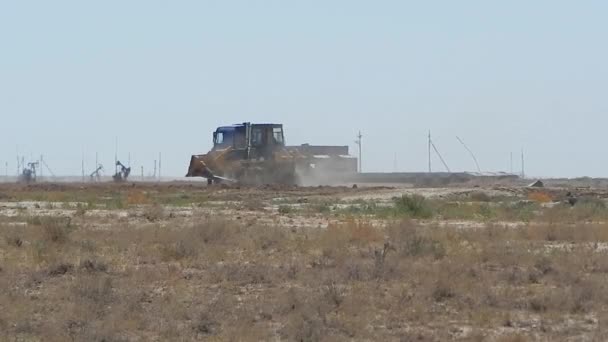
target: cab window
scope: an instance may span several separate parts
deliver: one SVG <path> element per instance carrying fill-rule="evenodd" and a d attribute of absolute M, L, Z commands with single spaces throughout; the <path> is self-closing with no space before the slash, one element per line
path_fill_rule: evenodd
<path fill-rule="evenodd" d="M 251 133 L 252 135 L 251 142 L 252 140 L 252 145 L 257 146 L 259 146 L 263 144 L 263 133 L 262 129 L 258 128 L 254 128 Z"/>
<path fill-rule="evenodd" d="M 283 145 L 283 135 L 282 128 L 278 127 L 274 128 L 273 129 L 273 139 L 275 144 Z"/>
<path fill-rule="evenodd" d="M 220 145 L 223 144 L 224 140 L 224 136 L 223 132 L 217 132 L 216 135 L 215 139 L 215 143 L 216 145 Z"/>

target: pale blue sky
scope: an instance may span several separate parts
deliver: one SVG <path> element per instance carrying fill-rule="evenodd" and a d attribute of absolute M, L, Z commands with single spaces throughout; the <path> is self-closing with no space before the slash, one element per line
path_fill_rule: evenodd
<path fill-rule="evenodd" d="M 607 136 L 608 90 L 608 1 L 359 1 L 355 0 L 313 1 L 134 1 L 0 1 L 0 159 L 2 175 L 6 159 L 14 174 L 16 148 L 28 157 L 43 154 L 58 174 L 79 174 L 82 150 L 87 154 L 87 171 L 92 171 L 96 150 L 107 168 L 113 162 L 115 136 L 120 136 L 120 159 L 126 160 L 130 150 L 134 167 L 144 164 L 149 171 L 158 152 L 163 152 L 163 174 L 184 175 L 191 154 L 205 152 L 211 147 L 211 133 L 216 126 L 245 121 L 284 122 L 288 143 L 347 144 L 354 150 L 354 137 L 360 128 L 364 135 L 364 169 L 368 171 L 394 171 L 395 153 L 399 171 L 426 170 L 426 131 L 432 128 L 436 143 L 452 170 L 475 170 L 474 164 L 455 137 L 460 136 L 476 154 L 484 171 L 509 170 L 509 151 L 527 150 L 527 174 L 543 176 L 608 176 Z M 433 160 L 437 170 L 441 169 L 438 159 Z"/>

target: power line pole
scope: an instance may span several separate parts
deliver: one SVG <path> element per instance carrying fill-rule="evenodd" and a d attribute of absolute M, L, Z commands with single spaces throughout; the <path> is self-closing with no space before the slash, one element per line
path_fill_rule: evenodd
<path fill-rule="evenodd" d="M 115 174 L 119 173 L 118 172 L 118 157 L 117 159 L 118 151 L 118 136 L 116 136 L 115 141 L 115 158 L 114 162 L 115 170 Z"/>
<path fill-rule="evenodd" d="M 159 151 L 158 168 L 158 179 L 160 182 L 161 178 L 161 171 L 162 159 L 162 155 Z"/>
<path fill-rule="evenodd" d="M 16 145 L 16 149 L 17 165 L 17 170 L 16 175 L 18 178 L 21 172 L 19 150 L 19 145 Z"/>
<path fill-rule="evenodd" d="M 434 150 L 442 163 L 449 174 L 451 171 L 449 167 L 436 147 L 432 141 L 431 140 L 431 145 Z"/>
<path fill-rule="evenodd" d="M 363 172 L 362 171 L 362 138 L 363 136 L 360 130 L 357 136 L 357 140 L 354 142 L 358 145 L 359 159 L 359 173 Z"/>
<path fill-rule="evenodd" d="M 83 184 L 85 182 L 85 178 L 84 161 L 84 149 L 82 153 L 81 166 L 82 180 Z"/>
<path fill-rule="evenodd" d="M 457 139 L 469 153 L 473 160 L 476 166 L 478 172 L 481 173 L 481 171 L 477 160 L 474 154 L 473 153 L 464 142 L 464 141 L 457 136 Z"/>
<path fill-rule="evenodd" d="M 431 155 L 431 149 L 432 143 L 431 136 L 431 132 L 429 129 L 428 138 L 428 172 L 430 173 L 432 172 Z"/>
<path fill-rule="evenodd" d="M 429 152 L 428 150 L 429 156 L 428 155 L 429 161 L 429 173 L 431 173 L 431 148 L 434 150 L 437 155 L 444 166 L 448 173 L 451 173 L 451 171 L 447 164 L 438 150 L 432 140 L 431 137 L 430 130 L 429 132 L 428 140 L 429 148 Z"/>
<path fill-rule="evenodd" d="M 524 150 L 522 147 L 521 152 L 521 177 L 524 178 L 525 178 L 525 163 L 524 154 Z"/>

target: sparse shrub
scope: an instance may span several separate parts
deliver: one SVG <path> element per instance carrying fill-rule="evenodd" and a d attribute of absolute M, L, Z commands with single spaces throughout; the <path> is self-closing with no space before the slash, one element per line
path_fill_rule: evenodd
<path fill-rule="evenodd" d="M 270 284 L 276 272 L 272 266 L 264 265 L 256 265 L 226 264 L 224 265 L 216 265 L 213 270 L 214 276 L 216 282 L 233 282 L 241 286 L 252 284 Z"/>
<path fill-rule="evenodd" d="M 528 304 L 531 311 L 538 313 L 546 312 L 548 309 L 548 304 L 549 300 L 548 296 L 537 295 L 537 296 L 530 298 Z"/>
<path fill-rule="evenodd" d="M 374 250 L 374 266 L 373 275 L 375 278 L 379 278 L 384 274 L 385 268 L 386 255 L 387 255 L 389 251 L 393 249 L 390 245 L 389 243 L 385 243 L 382 249 L 378 249 Z"/>
<path fill-rule="evenodd" d="M 553 201 L 553 199 L 551 195 L 547 193 L 543 192 L 541 192 L 535 191 L 537 192 L 532 192 L 528 194 L 528 200 L 533 201 L 541 203 L 548 203 Z"/>
<path fill-rule="evenodd" d="M 576 205 L 571 209 L 571 218 L 574 219 L 574 222 L 587 221 L 593 221 L 606 219 L 608 216 L 608 211 L 606 207 L 606 202 L 601 199 L 596 198 L 592 197 L 584 197 L 580 198 Z"/>
<path fill-rule="evenodd" d="M 192 241 L 183 240 L 179 240 L 179 241 L 162 245 L 161 249 L 162 253 L 162 259 L 165 261 L 178 261 L 187 258 L 195 256 L 197 254 L 197 250 Z"/>
<path fill-rule="evenodd" d="M 331 212 L 331 204 L 327 202 L 320 202 L 322 203 L 318 203 L 314 204 L 314 211 L 320 213 L 327 213 Z"/>
<path fill-rule="evenodd" d="M 446 253 L 444 247 L 441 242 L 430 238 L 418 235 L 419 236 L 414 236 L 406 242 L 402 250 L 405 255 L 413 256 L 432 255 L 436 259 L 440 259 L 444 257 Z"/>
<path fill-rule="evenodd" d="M 323 323 L 322 319 L 317 314 L 305 312 L 301 312 L 290 316 L 286 325 L 280 332 L 282 336 L 287 340 L 303 342 L 308 342 L 321 341 L 325 335 L 327 329 Z"/>
<path fill-rule="evenodd" d="M 8 230 L 8 228 L 6 234 L 4 237 L 6 244 L 9 246 L 17 247 L 17 248 L 22 246 L 23 245 L 23 241 L 22 239 L 15 229 L 12 229 Z"/>
<path fill-rule="evenodd" d="M 436 201 L 436 207 L 437 215 L 442 219 L 457 219 L 472 220 L 479 219 L 481 216 L 479 212 L 480 203 L 468 203 L 454 202 Z M 485 206 L 485 203 L 481 204 Z"/>
<path fill-rule="evenodd" d="M 236 235 L 242 231 L 241 227 L 234 223 L 227 221 L 215 219 L 211 219 L 203 222 L 197 223 L 190 227 L 186 233 L 190 238 L 199 240 L 205 243 L 224 243 L 233 239 Z"/>
<path fill-rule="evenodd" d="M 378 242 L 382 240 L 382 236 L 378 229 L 374 227 L 369 223 L 364 221 L 351 221 L 346 224 L 346 228 L 350 234 L 350 240 L 351 242 L 363 245 L 373 242 Z"/>
<path fill-rule="evenodd" d="M 60 276 L 65 274 L 73 270 L 73 265 L 66 263 L 60 263 L 58 264 L 53 266 L 49 269 L 48 274 L 50 276 Z"/>
<path fill-rule="evenodd" d="M 600 210 L 605 209 L 606 209 L 606 202 L 603 200 L 599 198 L 587 196 L 588 197 L 581 197 L 578 201 L 576 205 L 577 206 L 587 206 L 591 208 L 595 208 Z"/>
<path fill-rule="evenodd" d="M 112 196 L 110 200 L 106 203 L 106 208 L 112 210 L 112 209 L 116 210 L 120 210 L 125 208 L 126 207 L 125 202 L 122 195 L 120 193 L 113 196 Z"/>
<path fill-rule="evenodd" d="M 39 216 L 31 216 L 27 217 L 26 222 L 29 224 L 27 225 L 40 226 L 43 224 L 43 217 Z"/>
<path fill-rule="evenodd" d="M 77 217 L 84 217 L 86 214 L 87 208 L 80 203 L 77 204 L 76 212 L 73 214 Z"/>
<path fill-rule="evenodd" d="M 143 191 L 139 190 L 132 190 L 128 192 L 126 201 L 128 205 L 139 205 L 148 204 L 149 202 L 148 196 Z"/>
<path fill-rule="evenodd" d="M 292 213 L 293 209 L 290 205 L 280 205 L 278 209 L 278 212 L 283 215 L 286 215 Z"/>
<path fill-rule="evenodd" d="M 479 214 L 482 218 L 487 219 L 489 219 L 495 216 L 495 213 L 493 209 L 489 204 L 485 203 L 484 203 L 479 206 Z"/>
<path fill-rule="evenodd" d="M 344 300 L 345 294 L 343 288 L 339 286 L 333 281 L 329 281 L 323 288 L 323 295 L 327 302 L 330 303 L 336 307 L 340 306 Z"/>
<path fill-rule="evenodd" d="M 56 243 L 64 243 L 68 241 L 69 235 L 73 229 L 70 222 L 69 218 L 65 219 L 61 218 L 47 218 L 43 221 L 42 226 L 43 238 L 48 241 Z"/>
<path fill-rule="evenodd" d="M 500 212 L 500 218 L 506 220 L 512 220 L 528 222 L 536 216 L 537 212 L 540 208 L 538 203 L 531 201 L 516 201 L 518 202 L 502 204 L 497 208 Z"/>
<path fill-rule="evenodd" d="M 46 260 L 48 252 L 48 247 L 46 242 L 41 240 L 38 240 L 33 243 L 31 247 L 31 252 L 33 260 L 37 263 L 40 263 Z"/>
<path fill-rule="evenodd" d="M 606 302 L 606 293 L 607 295 L 606 287 L 603 281 L 601 281 L 586 279 L 575 285 L 570 289 L 571 293 L 570 311 L 575 314 L 580 313 L 587 313 L 591 311 L 594 305 L 603 306 Z"/>
<path fill-rule="evenodd" d="M 510 334 L 502 335 L 497 338 L 497 342 L 526 342 L 532 340 L 532 338 L 528 336 L 526 336 L 520 333 L 512 333 Z"/>
<path fill-rule="evenodd" d="M 450 282 L 443 279 L 439 279 L 435 284 L 432 293 L 432 297 L 435 302 L 442 302 L 452 298 L 456 296 L 456 294 Z"/>
<path fill-rule="evenodd" d="M 413 195 L 404 195 L 399 198 L 395 199 L 395 208 L 398 213 L 414 218 L 427 219 L 433 217 L 433 210 L 431 206 L 424 197 L 420 195 L 415 194 Z"/>
<path fill-rule="evenodd" d="M 265 206 L 264 202 L 258 199 L 250 199 L 252 200 L 248 200 L 243 203 L 243 208 L 250 211 L 260 211 L 264 210 Z"/>
<path fill-rule="evenodd" d="M 159 204 L 153 204 L 155 205 L 147 206 L 144 210 L 143 216 L 148 220 L 148 221 L 153 222 L 162 220 L 165 216 L 165 211 L 163 206 Z"/>
<path fill-rule="evenodd" d="M 77 296 L 90 302 L 93 304 L 98 304 L 100 310 L 105 305 L 112 301 L 112 293 L 113 285 L 112 278 L 108 276 L 96 276 L 89 275 L 77 277 L 73 286 L 73 291 Z"/>
<path fill-rule="evenodd" d="M 87 239 L 83 239 L 85 240 L 80 240 L 78 241 L 78 245 L 79 247 L 82 252 L 91 253 L 95 252 L 97 250 L 97 246 L 95 242 L 93 240 Z"/>
<path fill-rule="evenodd" d="M 25 320 L 21 322 L 17 322 L 14 327 L 14 332 L 17 334 L 31 334 L 36 332 L 37 330 L 32 321 L 30 320 Z M 14 340 L 17 341 L 17 339 Z"/>
<path fill-rule="evenodd" d="M 213 315 L 206 312 L 201 312 L 198 317 L 193 323 L 193 328 L 196 334 L 200 334 L 206 336 L 215 334 L 218 330 L 219 324 L 216 320 L 213 319 Z"/>
<path fill-rule="evenodd" d="M 480 191 L 475 191 L 471 193 L 470 194 L 469 196 L 472 201 L 479 202 L 488 202 L 492 201 L 492 198 L 486 192 Z"/>
<path fill-rule="evenodd" d="M 545 275 L 554 271 L 553 263 L 549 257 L 543 255 L 536 260 L 534 266 L 538 271 Z"/>
<path fill-rule="evenodd" d="M 348 244 L 359 245 L 366 245 L 372 242 L 377 242 L 382 241 L 383 237 L 379 230 L 366 221 L 350 219 L 344 222 L 331 222 L 319 238 L 322 241 L 323 245 L 330 249 L 334 249 Z"/>
<path fill-rule="evenodd" d="M 348 260 L 343 265 L 345 279 L 352 281 L 361 281 L 367 278 L 367 273 L 360 261 Z"/>
<path fill-rule="evenodd" d="M 287 272 L 286 273 L 287 279 L 291 280 L 295 280 L 297 278 L 298 274 L 300 271 L 300 267 L 297 263 L 293 262 L 291 262 L 285 267 Z"/>
<path fill-rule="evenodd" d="M 80 262 L 80 269 L 89 272 L 106 272 L 108 268 L 107 264 L 104 262 L 100 261 L 96 259 L 85 259 Z"/>
<path fill-rule="evenodd" d="M 253 227 L 248 230 L 248 233 L 252 235 L 251 238 L 254 241 L 256 249 L 267 250 L 271 248 L 279 247 L 286 238 L 286 234 L 285 229 L 281 227 L 271 226 L 262 226 L 258 227 Z"/>
<path fill-rule="evenodd" d="M 96 208 L 96 204 L 91 200 L 88 200 L 86 205 L 86 209 L 88 210 L 92 210 Z"/>
<path fill-rule="evenodd" d="M 388 229 L 389 240 L 397 251 L 403 256 L 420 257 L 430 255 L 437 259 L 443 258 L 446 254 L 446 250 L 441 241 L 431 236 L 429 232 L 424 231 L 418 227 L 414 226 L 407 222 L 403 222 L 403 223 L 391 226 Z"/>

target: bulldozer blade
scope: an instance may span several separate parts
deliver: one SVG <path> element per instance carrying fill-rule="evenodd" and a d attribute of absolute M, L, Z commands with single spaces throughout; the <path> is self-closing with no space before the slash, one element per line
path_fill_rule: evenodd
<path fill-rule="evenodd" d="M 217 176 L 213 176 L 210 178 L 214 181 L 220 182 L 237 183 L 237 180 L 232 179 L 224 177 Z"/>

